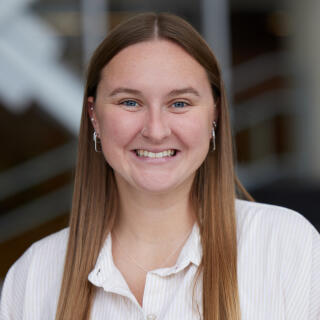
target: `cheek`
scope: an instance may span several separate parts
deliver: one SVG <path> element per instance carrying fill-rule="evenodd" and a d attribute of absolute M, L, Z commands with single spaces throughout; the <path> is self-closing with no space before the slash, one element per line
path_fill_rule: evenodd
<path fill-rule="evenodd" d="M 111 151 L 116 153 L 116 147 L 123 147 L 131 141 L 135 135 L 137 131 L 137 123 L 131 120 L 120 112 L 115 111 L 113 112 L 109 112 L 102 115 L 100 123 L 100 127 L 101 137 L 102 143 L 105 148 L 105 152 L 109 153 Z"/>
<path fill-rule="evenodd" d="M 185 144 L 189 145 L 190 147 L 200 149 L 205 148 L 209 145 L 209 141 L 211 137 L 211 129 L 209 120 L 207 120 L 211 118 L 197 115 L 193 115 L 186 119 L 182 119 L 176 123 L 176 127 L 179 132 L 179 136 L 181 140 L 185 142 Z"/>

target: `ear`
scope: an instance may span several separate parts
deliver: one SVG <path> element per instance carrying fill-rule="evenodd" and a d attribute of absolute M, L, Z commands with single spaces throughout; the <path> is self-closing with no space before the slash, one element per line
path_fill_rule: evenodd
<path fill-rule="evenodd" d="M 89 118 L 93 126 L 95 131 L 96 131 L 98 137 L 100 137 L 100 133 L 99 126 L 97 119 L 95 107 L 95 102 L 93 97 L 91 96 L 89 96 L 87 100 L 87 109 L 89 116 Z"/>
<path fill-rule="evenodd" d="M 213 115 L 213 120 L 218 124 L 219 115 L 220 107 L 220 100 L 218 97 L 217 100 L 216 98 L 214 102 Z"/>
<path fill-rule="evenodd" d="M 213 120 L 218 126 L 219 112 L 219 105 L 218 101 L 214 101 L 213 107 L 213 111 L 211 115 L 209 135 L 210 141 L 212 138 L 212 130 L 215 129 L 216 131 L 216 127 L 214 127 Z"/>

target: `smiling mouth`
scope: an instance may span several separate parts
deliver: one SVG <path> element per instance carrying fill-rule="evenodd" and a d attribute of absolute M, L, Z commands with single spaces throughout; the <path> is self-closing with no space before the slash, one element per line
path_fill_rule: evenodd
<path fill-rule="evenodd" d="M 173 157 L 177 154 L 177 150 L 175 149 L 170 149 L 159 152 L 156 153 L 141 149 L 136 149 L 134 151 L 138 157 L 153 158 L 160 158 L 169 157 Z"/>

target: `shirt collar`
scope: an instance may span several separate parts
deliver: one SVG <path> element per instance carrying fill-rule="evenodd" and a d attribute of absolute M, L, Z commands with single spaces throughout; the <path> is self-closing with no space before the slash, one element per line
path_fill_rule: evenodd
<path fill-rule="evenodd" d="M 181 251 L 178 257 L 177 261 L 175 265 L 171 267 L 158 269 L 150 271 L 161 276 L 167 276 L 180 271 L 187 267 L 191 263 L 198 267 L 200 264 L 202 256 L 202 251 L 201 242 L 198 224 L 195 223 L 190 234 Z"/>
<path fill-rule="evenodd" d="M 98 257 L 94 269 L 89 273 L 88 279 L 91 283 L 97 286 L 102 287 L 107 291 L 111 291 L 120 293 L 128 290 L 128 287 L 123 277 L 114 264 L 112 253 L 112 242 L 111 233 L 109 233 L 101 250 Z M 189 236 L 180 253 L 176 263 L 173 267 L 166 268 L 162 268 L 150 271 L 152 273 L 157 274 L 160 276 L 169 276 L 170 274 L 177 273 L 187 267 L 191 263 L 198 267 L 201 261 L 202 255 L 202 251 L 201 242 L 198 224 L 195 223 Z"/>

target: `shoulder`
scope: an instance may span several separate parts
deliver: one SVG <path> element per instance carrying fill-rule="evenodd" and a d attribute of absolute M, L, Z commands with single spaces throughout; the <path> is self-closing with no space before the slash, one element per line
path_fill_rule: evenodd
<path fill-rule="evenodd" d="M 293 260 L 298 257 L 302 258 L 307 254 L 311 255 L 314 254 L 317 246 L 319 251 L 320 235 L 313 225 L 301 214 L 293 210 L 279 206 L 241 200 L 236 200 L 236 212 L 238 245 L 248 246 L 255 246 L 266 252 L 266 249 L 285 255 Z M 312 261 L 310 256 L 307 261 Z"/>
<path fill-rule="evenodd" d="M 24 253 L 13 265 L 8 272 L 6 276 L 1 294 L 0 319 L 21 319 L 25 317 L 28 308 L 35 308 L 34 311 L 43 306 L 43 302 L 51 295 L 52 302 L 55 303 L 60 287 L 68 238 L 68 230 L 67 228 L 50 235 L 32 244 Z"/>
<path fill-rule="evenodd" d="M 243 247 L 254 246 L 261 249 L 265 253 L 271 250 L 293 260 L 305 257 L 307 262 L 312 260 L 311 255 L 317 254 L 315 251 L 320 249 L 320 235 L 313 225 L 301 214 L 293 210 L 279 206 L 241 200 L 236 200 L 236 211 L 237 229 L 238 245 Z M 309 257 L 305 256 L 309 253 Z"/>
<path fill-rule="evenodd" d="M 10 269 L 18 269 L 22 267 L 28 267 L 29 269 L 36 265 L 38 270 L 43 267 L 51 263 L 57 264 L 59 261 L 63 260 L 65 255 L 68 238 L 69 229 L 65 228 L 42 239 L 32 244 L 24 253 L 14 264 Z"/>
<path fill-rule="evenodd" d="M 11 268 L 16 269 L 23 267 L 28 266 L 28 269 L 33 269 L 31 268 L 36 267 L 38 271 L 44 268 L 49 267 L 49 265 L 53 264 L 57 265 L 62 263 L 63 265 L 68 239 L 69 230 L 70 229 L 66 228 L 59 231 L 39 240 L 31 245 L 25 252 L 15 263 Z"/>
<path fill-rule="evenodd" d="M 236 216 L 239 233 L 244 232 L 251 228 L 263 229 L 267 231 L 272 229 L 274 232 L 281 231 L 284 235 L 287 234 L 294 233 L 296 237 L 303 236 L 307 233 L 311 234 L 315 228 L 303 215 L 291 209 L 275 205 L 260 203 L 236 199 Z"/>
<path fill-rule="evenodd" d="M 38 258 L 42 259 L 47 256 L 51 259 L 58 256 L 61 257 L 61 254 L 64 254 L 66 249 L 67 241 L 68 241 L 69 229 L 65 228 L 42 239 L 32 244 L 32 245 L 28 250 L 32 251 L 33 255 L 34 258 Z"/>
<path fill-rule="evenodd" d="M 46 274 L 53 264 L 55 269 L 59 267 L 63 266 L 67 246 L 69 230 L 67 227 L 42 239 L 32 244 L 26 251 L 15 263 L 10 269 L 29 269 L 29 272 L 33 272 L 33 270 L 37 270 L 37 274 L 41 276 L 41 271 Z"/>
<path fill-rule="evenodd" d="M 273 296 L 279 295 L 279 301 L 285 300 L 284 305 L 296 306 L 286 310 L 289 319 L 318 319 L 320 312 L 320 234 L 306 218 L 294 210 L 278 206 L 240 200 L 236 200 L 236 212 L 240 278 L 242 277 L 242 286 L 244 291 L 250 278 L 255 283 L 261 283 L 263 287 L 273 292 Z"/>

